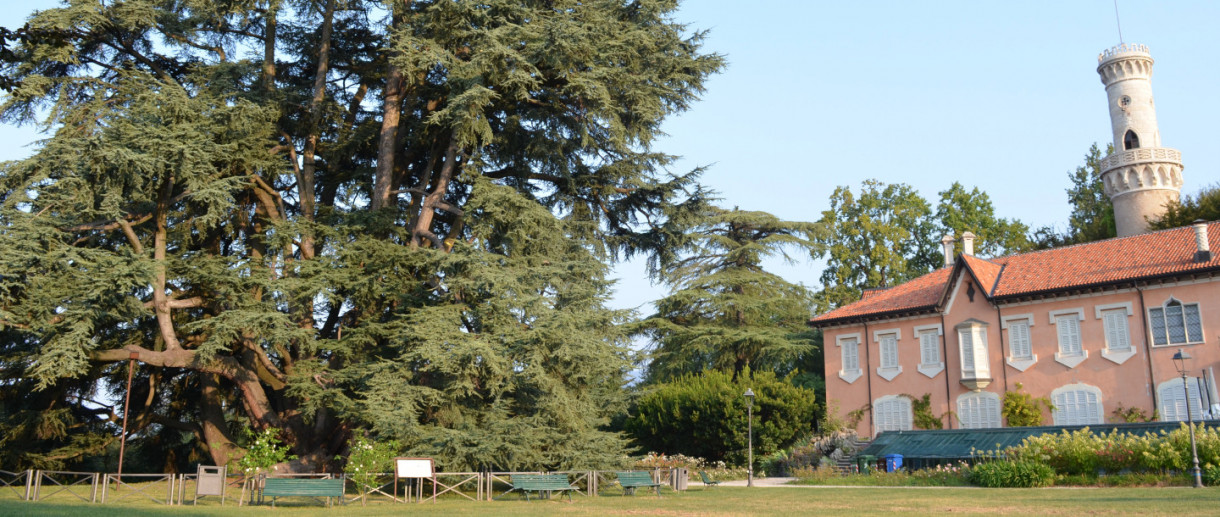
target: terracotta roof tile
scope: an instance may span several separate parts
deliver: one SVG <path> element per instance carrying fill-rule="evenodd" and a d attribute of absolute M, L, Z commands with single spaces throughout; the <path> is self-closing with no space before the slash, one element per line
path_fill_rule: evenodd
<path fill-rule="evenodd" d="M 1220 253 L 1213 251 L 1211 261 L 1195 262 L 1196 245 L 1194 228 L 1190 226 L 986 260 L 971 256 L 959 256 L 959 267 L 943 268 L 895 287 L 870 293 L 861 300 L 812 318 L 812 324 L 825 324 L 833 321 L 924 309 L 933 310 L 941 301 L 952 272 L 962 267 L 968 268 L 988 292 L 989 298 L 1004 298 L 1085 287 L 1120 283 L 1133 280 L 1220 269 Z M 1220 247 L 1220 222 L 1210 222 L 1207 231 L 1212 251 Z"/>
<path fill-rule="evenodd" d="M 812 321 L 826 321 L 866 315 L 935 307 L 939 302 L 952 268 L 943 268 L 889 289 L 878 291 L 857 302 L 843 306 L 814 318 Z"/>
<path fill-rule="evenodd" d="M 995 288 L 1003 266 L 995 262 L 971 256 L 962 255 L 961 257 L 964 265 L 969 269 L 988 294 L 992 293 Z"/>

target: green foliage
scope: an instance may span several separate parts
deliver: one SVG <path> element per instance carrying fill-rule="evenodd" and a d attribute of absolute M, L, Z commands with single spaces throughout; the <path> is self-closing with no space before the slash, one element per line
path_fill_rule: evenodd
<path fill-rule="evenodd" d="M 857 436 L 854 430 L 830 432 L 820 436 L 810 436 L 802 439 L 788 447 L 765 457 L 760 463 L 760 470 L 771 476 L 790 476 L 803 469 L 816 469 L 822 466 L 833 466 L 840 459 L 849 457 L 856 452 L 855 443 Z"/>
<path fill-rule="evenodd" d="M 1038 248 L 1042 249 L 1101 240 L 1117 236 L 1112 202 L 1104 191 L 1099 162 L 1104 156 L 1095 142 L 1086 153 L 1084 164 L 1068 174 L 1072 186 L 1066 190 L 1071 211 L 1067 228 L 1064 232 L 1057 231 L 1054 227 L 1043 227 L 1034 232 L 1033 240 Z M 1113 152 L 1113 146 L 1108 143 L 1105 151 L 1107 155 Z"/>
<path fill-rule="evenodd" d="M 1220 464 L 1209 464 L 1201 468 L 1202 480 L 1206 486 L 1216 486 L 1220 485 Z"/>
<path fill-rule="evenodd" d="M 666 116 L 687 109 L 725 60 L 700 49 L 704 35 L 674 20 L 677 3 L 438 1 L 397 3 L 127 0 L 122 2 L 68 2 L 31 14 L 28 30 L 8 32 L 0 62 L 1 119 L 55 129 L 29 159 L 0 165 L 0 388 L 40 393 L 23 401 L 2 396 L 6 465 L 63 466 L 103 450 L 116 434 L 107 411 L 86 401 L 113 399 L 123 390 L 123 367 L 134 352 L 140 363 L 132 399 L 132 437 L 185 463 L 204 455 L 221 464 L 241 455 L 241 429 L 277 429 L 304 469 L 330 467 L 350 429 L 366 429 L 450 470 L 572 468 L 621 464 L 625 441 L 605 428 L 610 416 L 626 410 L 623 386 L 632 358 L 624 325 L 632 314 L 608 309 L 607 260 L 666 254 L 683 220 L 707 204 L 697 174 L 667 171 L 674 158 L 652 147 Z"/>
<path fill-rule="evenodd" d="M 391 441 L 375 441 L 362 435 L 354 435 L 347 446 L 349 450 L 344 469 L 347 478 L 352 480 L 360 487 L 368 487 L 360 489 L 363 505 L 365 492 L 369 489 L 377 487 L 376 481 L 379 474 L 393 472 L 394 466 L 394 458 L 400 455 L 398 443 Z"/>
<path fill-rule="evenodd" d="M 911 404 L 913 416 L 913 424 L 915 428 L 928 430 L 933 429 L 943 429 L 943 420 L 932 412 L 931 408 L 930 393 L 926 393 L 921 397 L 916 397 L 909 395 L 903 395 L 911 400 Z"/>
<path fill-rule="evenodd" d="M 1124 407 L 1120 402 L 1111 413 L 1113 417 L 1112 421 L 1128 423 L 1149 422 L 1154 422 L 1160 420 L 1155 410 L 1152 415 L 1148 415 L 1146 411 L 1141 408 L 1135 407 Z"/>
<path fill-rule="evenodd" d="M 1055 479 L 1055 473 L 1052 468 L 1044 464 L 1033 461 L 990 461 L 977 464 L 971 468 L 969 478 L 972 483 L 980 486 L 992 488 L 1030 488 L 1051 486 Z"/>
<path fill-rule="evenodd" d="M 1220 220 L 1220 183 L 1201 188 L 1195 195 L 1185 195 L 1176 203 L 1171 203 L 1165 207 L 1166 211 L 1161 219 L 1151 222 L 1150 226 L 1152 230 L 1166 229 L 1191 225 L 1197 220 L 1210 221 Z"/>
<path fill-rule="evenodd" d="M 813 255 L 828 261 L 821 277 L 824 290 L 817 295 L 817 311 L 822 312 L 858 300 L 865 289 L 895 286 L 936 269 L 943 264 L 940 245 L 941 238 L 948 233 L 957 237 L 968 230 L 976 235 L 975 255 L 994 256 L 1032 249 L 1027 226 L 1019 221 L 996 217 L 988 195 L 975 188 L 968 191 L 957 181 L 942 193 L 935 211 L 911 186 L 904 184 L 886 184 L 876 180 L 865 180 L 857 193 L 845 186 L 838 187 L 830 197 L 830 209 L 823 212 L 819 222 L 827 230 L 815 241 L 824 247 Z M 959 237 L 956 252 L 962 251 Z"/>
<path fill-rule="evenodd" d="M 279 437 L 281 430 L 274 428 L 268 428 L 258 433 L 248 430 L 244 433 L 249 442 L 246 447 L 246 454 L 236 463 L 243 474 L 249 476 L 268 472 L 273 467 L 278 464 L 289 460 L 296 459 L 295 455 L 289 454 L 288 449 Z"/>
<path fill-rule="evenodd" d="M 649 380 L 661 381 L 710 369 L 730 370 L 735 376 L 747 368 L 773 370 L 785 374 L 806 363 L 814 373 L 821 374 L 820 361 L 809 361 L 811 355 L 820 358 L 820 352 L 814 348 L 815 335 L 806 325 L 812 306 L 810 292 L 803 286 L 790 283 L 762 268 L 762 261 L 777 256 L 790 261 L 789 248 L 805 252 L 815 245 L 808 239 L 818 231 L 818 226 L 808 223 L 782 221 L 767 213 L 709 207 L 703 217 L 693 222 L 671 260 L 650 267 L 653 276 L 673 287 L 670 294 L 656 303 L 657 312 L 642 324 L 654 344 L 648 371 Z"/>
<path fill-rule="evenodd" d="M 791 444 L 800 437 L 810 434 L 818 405 L 812 391 L 797 387 L 771 372 L 753 372 L 747 369 L 735 379 L 730 373 L 712 370 L 696 375 L 682 376 L 670 382 L 650 386 L 626 423 L 626 429 L 638 445 L 644 449 L 670 454 L 678 453 L 736 464 L 745 464 L 747 450 L 747 409 L 743 394 L 749 388 L 756 394 L 754 408 L 754 456 L 760 459 Z"/>
<path fill-rule="evenodd" d="M 974 255 L 982 257 L 993 257 L 1032 250 L 1033 246 L 1028 237 L 1029 227 L 1018 220 L 1012 220 L 996 217 L 989 196 L 976 187 L 968 192 L 959 182 L 954 182 L 948 190 L 939 193 L 940 199 L 934 216 L 937 223 L 937 233 L 941 235 L 952 235 L 956 237 L 954 253 L 961 253 L 963 244 L 960 237 L 966 231 L 972 232 L 976 237 L 974 244 Z"/>
<path fill-rule="evenodd" d="M 816 468 L 807 467 L 798 469 L 792 473 L 797 479 L 796 483 L 803 485 L 868 486 L 942 487 L 969 486 L 970 465 L 963 463 L 953 465 L 941 465 L 927 469 L 913 470 L 902 469 L 892 472 L 875 469 L 866 474 L 843 474 L 830 465 Z"/>
<path fill-rule="evenodd" d="M 1015 389 L 1005 392 L 1002 403 L 1002 413 L 1009 427 L 1016 427 L 1039 426 L 1043 424 L 1043 411 L 1053 409 L 1050 399 L 1046 397 L 1035 398 L 1031 395 L 1022 391 L 1023 387 L 1021 383 L 1016 383 Z"/>
<path fill-rule="evenodd" d="M 894 286 L 930 271 L 939 265 L 934 224 L 930 205 L 911 187 L 904 184 L 888 184 L 875 180 L 864 180 L 858 194 L 845 186 L 837 187 L 830 197 L 830 208 L 822 213 L 819 222 L 827 231 L 815 240 L 823 246 L 813 254 L 817 258 L 825 258 L 828 264 L 821 277 L 824 289 L 818 296 L 817 313 L 858 300 L 863 289 Z"/>
<path fill-rule="evenodd" d="M 1177 430 L 1142 435 L 1116 432 L 1097 435 L 1087 429 L 1030 437 L 1020 445 L 1004 451 L 1004 455 L 1010 458 L 1040 462 L 1051 466 L 1058 475 L 1094 475 L 1099 471 L 1110 473 L 1129 472 L 1182 472 L 1192 463 L 1188 427 L 1184 422 Z M 1195 430 L 1200 463 L 1220 465 L 1220 430 L 1197 424 Z"/>

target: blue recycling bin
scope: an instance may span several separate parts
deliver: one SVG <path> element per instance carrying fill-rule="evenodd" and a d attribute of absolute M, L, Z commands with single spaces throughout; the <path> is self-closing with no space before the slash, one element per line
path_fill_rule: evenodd
<path fill-rule="evenodd" d="M 902 468 L 903 462 L 903 455 L 899 454 L 889 454 L 884 456 L 886 468 L 886 472 L 894 472 Z"/>

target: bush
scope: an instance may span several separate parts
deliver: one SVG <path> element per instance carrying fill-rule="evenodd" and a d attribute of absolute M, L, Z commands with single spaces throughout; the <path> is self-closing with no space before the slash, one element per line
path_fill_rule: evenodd
<path fill-rule="evenodd" d="M 1049 466 L 1034 461 L 1023 460 L 1019 461 L 994 461 L 982 463 L 973 466 L 970 471 L 970 482 L 979 486 L 994 488 L 1015 487 L 1020 488 L 1043 487 L 1050 486 L 1054 481 L 1056 472 Z"/>
<path fill-rule="evenodd" d="M 771 372 L 752 372 L 745 370 L 735 380 L 729 372 L 709 371 L 653 386 L 640 400 L 635 412 L 626 420 L 625 429 L 641 448 L 667 454 L 679 454 L 738 464 L 745 464 L 747 443 L 747 409 L 743 394 L 748 387 L 755 392 L 754 412 L 754 451 L 756 459 L 761 459 L 792 444 L 801 436 L 808 435 L 817 416 L 817 405 L 814 391 L 795 386 Z"/>
<path fill-rule="evenodd" d="M 1204 484 L 1208 486 L 1215 486 L 1220 485 L 1220 465 L 1207 464 L 1209 465 L 1204 466 L 1202 470 L 1202 479 Z"/>

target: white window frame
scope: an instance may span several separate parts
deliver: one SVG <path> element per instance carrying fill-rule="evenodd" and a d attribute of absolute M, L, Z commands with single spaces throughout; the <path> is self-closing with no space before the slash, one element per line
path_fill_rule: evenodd
<path fill-rule="evenodd" d="M 1033 353 L 1032 332 L 1035 319 L 1032 313 L 1004 316 L 1001 321 L 1001 330 L 1008 330 L 1009 354 L 1006 358 L 1006 363 L 1019 371 L 1025 371 L 1037 362 L 1037 355 Z M 1014 333 L 1012 327 L 1015 326 L 1024 326 L 1026 343 L 1028 350 L 1028 355 L 1018 356 L 1014 344 L 1018 341 L 1013 338 Z"/>
<path fill-rule="evenodd" d="M 913 416 L 911 400 L 907 397 L 902 395 L 888 395 L 876 399 L 873 404 L 873 417 L 874 436 L 883 431 L 908 431 L 913 429 Z M 888 416 L 894 412 L 898 422 L 890 422 Z M 890 409 L 891 404 L 899 404 L 898 408 Z"/>
<path fill-rule="evenodd" d="M 861 332 L 836 336 L 836 346 L 840 347 L 841 363 L 841 368 L 838 374 L 840 378 L 850 384 L 862 376 L 863 370 L 860 366 L 861 361 L 860 354 L 860 343 L 862 335 Z M 848 347 L 852 347 L 855 359 L 856 368 L 852 369 L 847 369 Z M 853 342 L 847 345 L 848 340 Z"/>
<path fill-rule="evenodd" d="M 901 339 L 901 329 L 886 329 L 873 331 L 873 340 L 878 344 L 879 356 L 879 366 L 876 370 L 878 375 L 887 381 L 891 381 L 903 371 L 900 362 L 899 346 L 898 343 Z M 885 343 L 885 339 L 893 336 L 892 348 L 887 351 L 886 348 L 891 346 Z"/>
<path fill-rule="evenodd" d="M 1206 341 L 1206 334 L 1203 324 L 1203 313 L 1201 305 L 1197 302 L 1183 302 L 1175 297 L 1171 296 L 1159 306 L 1148 308 L 1148 318 L 1149 342 L 1155 347 L 1180 346 L 1202 344 Z M 1183 330 L 1185 338 L 1184 342 L 1173 342 L 1169 336 L 1167 311 L 1170 304 L 1175 302 L 1182 307 Z M 1186 311 L 1192 305 L 1199 316 L 1198 340 L 1193 342 L 1190 338 L 1191 334 L 1190 329 L 1186 322 Z M 1166 342 L 1158 344 L 1156 340 L 1157 336 L 1154 311 L 1160 311 L 1162 323 L 1162 332 Z"/>
<path fill-rule="evenodd" d="M 1084 311 L 1082 307 L 1062 310 L 1049 311 L 1050 324 L 1056 326 L 1056 336 L 1058 347 L 1054 357 L 1056 361 L 1070 368 L 1074 368 L 1088 358 L 1088 352 L 1084 346 L 1083 331 Z M 1064 352 L 1065 344 L 1063 338 L 1062 330 L 1058 325 L 1059 319 L 1071 316 L 1075 316 L 1076 335 L 1079 347 L 1079 353 Z"/>
<path fill-rule="evenodd" d="M 945 369 L 945 364 L 941 352 L 941 347 L 943 340 L 943 328 L 941 324 L 931 324 L 929 325 L 922 325 L 913 327 L 913 332 L 920 345 L 920 363 L 918 367 L 918 371 L 929 378 L 933 378 Z M 935 343 L 932 350 L 935 352 L 935 362 L 924 362 L 925 357 L 924 350 L 924 343 L 925 335 L 933 335 Z"/>
<path fill-rule="evenodd" d="M 1101 353 L 1102 357 L 1117 364 L 1122 364 L 1136 354 L 1136 348 L 1132 340 L 1129 318 L 1133 317 L 1133 308 L 1130 302 L 1095 305 L 1095 317 L 1102 322 L 1105 345 Z M 1121 333 L 1127 345 L 1125 349 L 1116 347 L 1111 338 L 1115 331 Z M 1107 315 L 1125 315 L 1125 318 L 1119 318 L 1107 320 Z M 1121 321 L 1121 328 L 1112 328 L 1112 322 Z"/>
<path fill-rule="evenodd" d="M 1156 394 L 1161 421 L 1187 421 L 1186 407 L 1184 399 L 1183 382 L 1182 377 L 1177 377 L 1168 381 L 1158 384 Z M 1193 404 L 1191 409 L 1193 418 L 1197 421 L 1201 420 L 1202 415 L 1205 410 L 1202 404 L 1202 394 L 1199 390 L 1199 380 L 1195 378 L 1189 378 L 1187 389 L 1190 389 L 1190 400 Z"/>
<path fill-rule="evenodd" d="M 1104 402 L 1101 390 L 1095 386 L 1080 383 L 1076 383 L 1063 386 L 1051 392 L 1053 425 L 1094 425 L 1104 423 Z M 1060 395 L 1065 395 L 1070 392 L 1090 394 L 1096 398 L 1096 407 L 1092 415 L 1085 415 L 1084 419 L 1077 416 L 1077 420 L 1089 420 L 1087 421 L 1065 421 L 1070 415 L 1066 403 L 1059 400 Z"/>
<path fill-rule="evenodd" d="M 961 429 L 968 429 L 998 428 L 1003 427 L 1002 420 L 1002 408 L 1000 396 L 995 393 L 984 391 L 967 393 L 957 397 L 957 416 Z"/>

